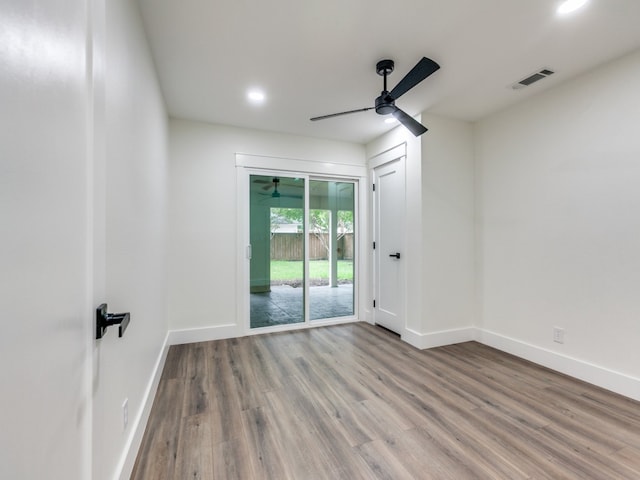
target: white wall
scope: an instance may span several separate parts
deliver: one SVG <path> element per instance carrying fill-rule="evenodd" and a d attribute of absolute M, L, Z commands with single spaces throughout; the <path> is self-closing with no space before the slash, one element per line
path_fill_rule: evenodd
<path fill-rule="evenodd" d="M 240 246 L 237 236 L 236 153 L 259 155 L 324 162 L 364 165 L 364 147 L 355 144 L 272 133 L 172 119 L 170 123 L 169 284 L 169 306 L 170 328 L 176 330 L 219 327 L 225 325 L 242 326 L 237 311 L 237 265 Z"/>
<path fill-rule="evenodd" d="M 423 291 L 422 332 L 431 335 L 430 345 L 466 340 L 467 330 L 475 325 L 475 252 L 474 157 L 473 126 L 469 123 L 425 114 L 422 121 L 430 130 L 422 136 L 422 185 Z"/>
<path fill-rule="evenodd" d="M 557 358 L 553 366 L 640 399 L 640 321 L 640 247 L 640 134 L 640 52 L 636 52 L 486 119 L 477 125 L 479 249 L 481 299 L 481 328 L 496 334 L 493 339 L 520 351 L 551 352 L 541 359 Z M 552 330 L 555 325 L 566 330 L 565 344 L 552 342 Z M 623 385 L 617 385 L 616 375 Z"/>
<path fill-rule="evenodd" d="M 50 2 L 24 0 L 16 2 L 0 2 L 0 190 L 0 310 L 3 328 L 0 337 L 0 382 L 2 389 L 0 416 L 0 479 L 87 479 L 90 474 L 90 447 L 91 402 L 89 386 L 91 325 L 90 321 L 89 226 L 87 175 L 88 126 L 86 120 L 88 105 L 85 64 L 86 7 L 84 1 Z"/>
<path fill-rule="evenodd" d="M 168 328 L 166 309 L 166 240 L 168 149 L 168 122 L 164 104 L 135 2 L 128 0 L 109 0 L 105 5 L 104 52 L 104 76 L 104 153 L 96 152 L 95 185 L 95 225 L 97 233 L 103 231 L 103 242 L 97 234 L 95 257 L 96 261 L 96 276 L 101 282 L 102 289 L 96 287 L 94 303 L 108 302 L 110 312 L 131 312 L 131 322 L 123 338 L 118 338 L 117 328 L 110 328 L 104 338 L 96 341 L 94 350 L 93 407 L 93 480 L 111 479 L 123 469 L 122 478 L 128 478 L 137 449 L 154 392 L 148 390 L 155 373 L 156 363 L 161 359 Z M 129 425 L 124 429 L 122 405 L 127 398 L 129 406 Z M 142 423 L 136 431 L 136 422 L 141 416 Z M 99 130 L 95 138 L 102 139 Z"/>
<path fill-rule="evenodd" d="M 143 409 L 146 394 L 167 333 L 165 252 L 167 147 L 165 110 L 134 2 L 126 0 L 109 1 L 27 2 L 0 2 L 0 146 L 1 310 L 4 321 L 0 345 L 0 380 L 3 386 L 0 440 L 0 478 L 112 479 L 124 465 L 129 446 L 135 439 L 133 428 Z M 95 341 L 95 308 L 101 301 L 108 301 L 111 311 L 132 311 L 132 322 L 124 338 L 117 339 L 117 329 L 111 328 L 104 339 Z M 129 397 L 129 429 L 123 430 L 121 405 L 124 398 Z"/>

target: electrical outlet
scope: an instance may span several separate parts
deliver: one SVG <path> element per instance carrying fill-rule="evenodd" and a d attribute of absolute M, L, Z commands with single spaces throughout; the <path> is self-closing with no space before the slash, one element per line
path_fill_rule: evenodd
<path fill-rule="evenodd" d="M 123 421 L 123 429 L 126 430 L 128 423 L 128 398 L 126 398 L 123 403 L 122 405 Z"/>
<path fill-rule="evenodd" d="M 563 344 L 564 343 L 564 339 L 565 333 L 564 329 L 559 327 L 554 327 L 553 330 L 553 341 L 557 343 Z"/>

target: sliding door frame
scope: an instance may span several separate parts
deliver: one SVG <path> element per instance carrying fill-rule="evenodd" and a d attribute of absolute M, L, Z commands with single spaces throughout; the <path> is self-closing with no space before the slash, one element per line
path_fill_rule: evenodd
<path fill-rule="evenodd" d="M 363 210 L 366 199 L 366 189 L 362 188 L 367 182 L 368 173 L 365 166 L 259 156 L 251 155 L 237 154 L 236 158 L 238 205 L 237 237 L 238 241 L 237 286 L 237 320 L 244 335 L 291 330 L 318 326 L 353 322 L 359 320 L 360 304 L 360 287 L 363 276 L 363 267 L 360 260 L 366 256 L 361 254 L 364 247 L 363 241 L 365 229 Z M 274 176 L 301 178 L 305 180 L 304 207 L 304 321 L 299 323 L 255 328 L 250 328 L 250 225 L 249 184 L 251 175 Z M 309 303 L 309 184 L 309 180 L 345 182 L 354 183 L 354 251 L 353 315 L 328 319 L 310 320 Z"/>

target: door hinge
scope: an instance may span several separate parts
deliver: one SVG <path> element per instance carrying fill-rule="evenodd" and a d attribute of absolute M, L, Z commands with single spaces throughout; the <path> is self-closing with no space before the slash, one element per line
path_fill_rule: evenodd
<path fill-rule="evenodd" d="M 374 240 L 373 245 L 373 246 L 374 251 L 376 247 L 376 243 Z"/>
<path fill-rule="evenodd" d="M 375 193 L 376 188 L 375 184 L 376 183 L 372 184 L 373 190 Z"/>
<path fill-rule="evenodd" d="M 376 306 L 376 300 L 373 300 L 373 308 L 377 307 Z"/>

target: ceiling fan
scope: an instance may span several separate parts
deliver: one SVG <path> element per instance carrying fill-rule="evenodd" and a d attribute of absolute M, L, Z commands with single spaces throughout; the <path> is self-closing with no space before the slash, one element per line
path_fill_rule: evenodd
<path fill-rule="evenodd" d="M 269 197 L 274 198 L 283 198 L 302 199 L 302 195 L 286 194 L 281 193 L 278 189 L 281 181 L 279 177 L 273 177 L 271 181 L 272 184 L 266 185 L 262 190 L 269 190 L 273 188 L 273 190 L 269 196 Z M 297 185 L 284 184 L 288 187 L 297 187 Z M 261 182 L 255 182 L 258 183 L 263 183 Z"/>
<path fill-rule="evenodd" d="M 278 185 L 280 181 L 278 177 L 274 177 L 273 180 L 274 187 L 274 191 L 272 192 L 271 197 L 275 198 L 279 198 L 281 195 L 279 191 L 278 190 Z"/>
<path fill-rule="evenodd" d="M 265 178 L 258 178 L 252 181 L 255 184 L 264 184 L 261 190 L 267 191 L 274 188 L 274 179 L 275 183 L 279 183 L 280 179 L 278 177 L 274 177 L 269 180 Z M 303 188 L 304 184 L 294 184 L 288 183 L 287 187 L 296 188 Z"/>
<path fill-rule="evenodd" d="M 374 109 L 378 114 L 383 115 L 391 114 L 401 123 L 416 136 L 423 135 L 428 129 L 395 105 L 395 100 L 437 71 L 440 67 L 438 64 L 429 58 L 423 57 L 390 92 L 387 89 L 387 75 L 394 71 L 394 60 L 381 60 L 376 65 L 376 72 L 384 78 L 383 90 L 380 95 L 375 100 L 375 106 L 352 110 L 326 115 L 311 118 L 310 121 L 315 121 L 348 114 L 362 112 Z"/>

